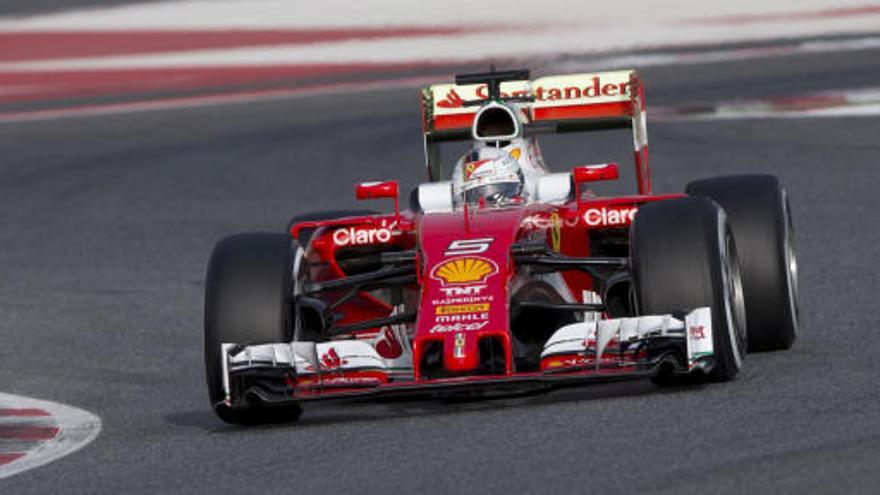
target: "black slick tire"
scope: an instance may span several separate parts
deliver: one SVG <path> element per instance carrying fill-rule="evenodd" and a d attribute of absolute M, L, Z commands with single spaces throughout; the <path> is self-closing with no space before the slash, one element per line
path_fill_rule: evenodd
<path fill-rule="evenodd" d="M 793 229 L 787 193 L 776 177 L 769 175 L 740 175 L 712 178 L 691 182 L 686 189 L 686 194 L 711 198 L 725 210 L 733 231 L 741 263 L 747 320 L 749 351 L 769 351 L 789 349 L 793 344 L 799 329 L 798 284 L 797 263 Z"/>
<path fill-rule="evenodd" d="M 222 366 L 221 343 L 255 344 L 285 342 L 291 341 L 292 317 L 292 259 L 296 245 L 288 234 L 276 233 L 247 233 L 226 237 L 216 245 L 207 267 L 204 310 L 204 357 L 209 398 L 216 413 L 223 421 L 240 424 L 250 424 L 297 419 L 300 413 L 299 407 L 267 408 L 258 403 L 248 403 L 242 407 L 230 408 L 223 402 L 225 397 L 222 384 Z"/>
<path fill-rule="evenodd" d="M 639 208 L 630 231 L 632 273 L 637 308 L 641 315 L 662 314 L 682 314 L 700 307 L 710 307 L 712 314 L 715 363 L 708 377 L 713 381 L 727 381 L 733 379 L 740 371 L 746 346 L 745 316 L 735 243 L 724 212 L 713 202 L 705 198 L 683 198 L 649 203 Z M 675 380 L 664 373 L 654 379 L 658 385 L 672 384 Z"/>

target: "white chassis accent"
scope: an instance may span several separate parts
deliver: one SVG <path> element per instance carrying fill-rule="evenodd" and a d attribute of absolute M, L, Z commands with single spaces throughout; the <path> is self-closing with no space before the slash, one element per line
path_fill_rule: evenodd
<path fill-rule="evenodd" d="M 401 345 L 403 352 L 395 359 L 386 359 L 378 354 L 374 344 L 386 334 L 382 332 L 372 340 L 344 340 L 321 343 L 309 342 L 277 343 L 245 346 L 231 357 L 228 353 L 236 344 L 223 344 L 223 384 L 227 402 L 231 401 L 229 376 L 231 372 L 264 367 L 273 369 L 290 368 L 299 376 L 322 376 L 341 372 L 367 370 L 385 372 L 389 380 L 396 378 L 412 379 L 412 352 L 404 327 L 394 326 L 390 330 Z M 615 337 L 620 343 L 631 342 L 650 337 L 670 337 L 684 339 L 687 347 L 688 370 L 706 366 L 706 358 L 713 355 L 711 311 L 707 306 L 689 312 L 682 321 L 670 315 L 657 315 L 600 320 L 588 312 L 586 321 L 565 326 L 556 331 L 545 345 L 541 358 L 554 355 L 595 353 L 599 357 Z M 599 296 L 585 293 L 585 299 L 596 300 Z"/>
<path fill-rule="evenodd" d="M 246 346 L 230 357 L 229 352 L 236 345 L 226 343 L 221 346 L 224 358 L 222 362 L 223 384 L 227 404 L 231 403 L 231 392 L 229 378 L 230 372 L 263 367 L 275 369 L 292 368 L 298 377 L 332 374 L 349 371 L 360 371 L 367 370 L 384 372 L 390 380 L 397 378 L 412 378 L 412 352 L 405 326 L 395 325 L 385 329 L 369 340 L 343 340 L 319 343 L 309 342 L 275 343 Z M 402 351 L 398 357 L 391 359 L 382 357 L 377 351 L 375 346 L 380 340 L 389 338 L 387 332 L 399 343 Z"/>
<path fill-rule="evenodd" d="M 594 351 L 596 356 L 601 356 L 609 342 L 616 337 L 619 342 L 630 342 L 650 337 L 677 337 L 686 339 L 688 365 L 689 369 L 700 366 L 702 359 L 713 355 L 714 351 L 712 336 L 711 310 L 707 306 L 690 312 L 685 317 L 684 322 L 670 315 L 657 315 L 601 320 L 588 320 L 584 322 L 567 325 L 556 331 L 547 342 L 542 353 L 542 358 L 549 356 L 563 354 L 585 354 Z M 596 367 L 601 363 L 597 359 Z"/>

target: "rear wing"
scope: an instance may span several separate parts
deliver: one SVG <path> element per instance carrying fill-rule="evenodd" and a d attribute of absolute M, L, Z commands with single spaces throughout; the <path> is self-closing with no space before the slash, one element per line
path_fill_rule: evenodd
<path fill-rule="evenodd" d="M 651 190 L 643 83 L 637 71 L 620 71 L 551 76 L 531 80 L 501 82 L 501 97 L 517 97 L 532 101 L 516 103 L 526 133 L 547 132 L 576 132 L 609 129 L 632 128 L 639 194 L 649 194 Z M 479 107 L 465 103 L 489 98 L 486 84 L 472 85 L 438 84 L 422 89 L 423 130 L 429 178 L 434 181 L 442 179 L 438 143 L 452 141 L 467 141 L 472 139 L 471 128 Z"/>

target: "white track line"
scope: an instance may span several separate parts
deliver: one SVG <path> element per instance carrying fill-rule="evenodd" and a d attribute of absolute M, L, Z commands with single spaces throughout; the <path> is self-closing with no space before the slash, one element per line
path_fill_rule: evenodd
<path fill-rule="evenodd" d="M 400 39 L 362 40 L 356 41 L 223 48 L 189 51 L 10 62 L 0 63 L 0 72 L 33 71 L 137 69 L 220 67 L 269 67 L 286 65 L 371 63 L 464 62 L 491 59 L 543 57 L 550 58 L 566 53 L 585 54 L 632 50 L 646 47 L 669 46 L 698 46 L 703 44 L 736 43 L 769 38 L 768 32 L 743 29 L 740 33 L 721 36 L 718 31 L 674 29 L 670 26 L 665 29 L 648 28 L 639 31 L 639 37 L 634 37 L 623 31 L 603 36 L 581 28 L 534 29 L 527 32 L 481 33 L 411 37 Z M 839 32 L 835 30 L 792 29 L 771 31 L 777 37 L 800 37 Z M 803 45 L 803 51 L 829 51 L 838 49 L 870 48 L 874 46 L 857 46 L 853 43 L 838 42 L 839 48 L 826 44 Z M 650 55 L 628 57 L 629 65 L 638 65 L 644 62 L 656 64 L 660 56 Z M 880 19 L 875 19 L 870 26 L 876 31 Z M 717 59 L 724 60 L 726 56 L 722 53 Z M 675 60 L 685 60 L 681 55 Z"/>
<path fill-rule="evenodd" d="M 880 22 L 880 7 L 846 14 L 865 3 L 842 3 L 838 0 L 741 0 L 736 2 L 705 0 L 696 8 L 691 0 L 669 0 L 658 9 L 654 0 L 632 0 L 626 4 L 559 0 L 544 0 L 537 10 L 527 3 L 508 0 L 487 0 L 480 2 L 447 0 L 429 10 L 413 9 L 410 0 L 293 2 L 289 0 L 226 0 L 152 3 L 0 21 L 0 32 L 66 31 L 107 32 L 218 29 L 283 29 L 412 27 L 473 27 L 471 34 L 299 45 L 257 46 L 178 53 L 163 53 L 0 64 L 0 70 L 79 70 L 121 68 L 282 65 L 316 63 L 447 61 L 482 60 L 488 58 L 547 56 L 570 53 L 596 53 L 661 46 L 684 46 L 876 31 Z M 482 30 L 478 26 L 491 26 L 493 31 Z"/>
<path fill-rule="evenodd" d="M 149 101 L 141 101 L 67 108 L 27 111 L 16 113 L 0 113 L 0 125 L 6 124 L 76 118 L 99 117 L 126 114 L 206 107 L 221 105 L 247 104 L 257 102 L 339 94 L 347 94 L 405 88 L 414 88 L 436 82 L 437 78 L 420 76 L 386 81 L 331 84 L 314 87 L 259 91 L 241 94 L 233 94 L 172 98 Z"/>
<path fill-rule="evenodd" d="M 98 417 L 86 411 L 59 403 L 8 394 L 0 393 L 0 407 L 17 408 L 30 408 L 43 409 L 49 412 L 60 429 L 59 433 L 53 438 L 42 443 L 33 450 L 26 453 L 24 457 L 4 465 L 0 465 L 0 479 L 8 477 L 47 464 L 72 453 L 87 445 L 97 437 L 101 429 L 101 422 Z M 62 492 L 64 487 L 58 487 Z"/>
<path fill-rule="evenodd" d="M 865 0 L 726 0 L 664 0 L 660 6 L 656 0 L 631 0 L 625 3 L 589 1 L 543 0 L 538 4 L 524 0 L 447 0 L 416 5 L 410 0 L 374 0 L 370 1 L 328 0 L 309 2 L 286 0 L 190 0 L 182 1 L 149 3 L 97 9 L 85 9 L 0 22 L 0 29 L 42 30 L 67 29 L 74 30 L 95 29 L 118 30 L 143 29 L 270 29 L 357 26 L 428 26 L 485 23 L 508 25 L 512 23 L 523 25 L 569 23 L 579 19 L 599 35 L 615 30 L 637 37 L 643 25 L 663 25 L 675 20 L 688 20 L 687 25 L 710 24 L 715 31 L 734 31 L 762 24 L 762 29 L 783 24 L 804 24 L 816 28 L 835 21 L 835 15 L 825 15 L 821 18 L 785 17 L 787 13 L 798 13 L 876 4 Z M 757 20 L 746 23 L 718 23 L 718 18 L 755 15 L 771 16 L 765 21 Z"/>
<path fill-rule="evenodd" d="M 691 121 L 765 119 L 833 118 L 840 117 L 872 117 L 880 115 L 880 88 L 875 87 L 836 91 L 829 91 L 800 95 L 791 95 L 784 98 L 774 98 L 763 100 L 748 100 L 734 101 L 718 104 L 707 110 L 689 114 L 687 107 L 676 108 L 672 107 L 661 108 L 654 112 L 655 116 L 659 115 L 661 120 L 672 121 Z"/>
<path fill-rule="evenodd" d="M 142 101 L 68 108 L 27 111 L 16 113 L 0 114 L 0 125 L 6 124 L 76 118 L 99 117 L 125 114 L 231 105 L 339 94 L 353 94 L 365 92 L 418 87 L 436 82 L 437 76 L 418 76 L 408 78 L 386 81 L 333 84 L 302 88 L 258 91 L 249 93 L 173 98 L 150 101 Z M 773 101 L 738 101 L 722 103 L 707 111 L 693 114 L 683 113 L 686 108 L 670 107 L 656 107 L 654 121 L 660 122 L 759 119 L 791 119 L 854 116 L 864 116 L 871 117 L 880 115 L 880 90 L 875 87 L 848 91 L 817 93 L 802 96 L 810 97 L 823 96 L 838 96 L 846 99 L 839 104 L 818 108 L 787 110 L 774 105 Z"/>
<path fill-rule="evenodd" d="M 711 63 L 740 61 L 767 58 L 774 58 L 805 54 L 809 54 L 869 50 L 880 48 L 880 36 L 867 36 L 856 38 L 806 41 L 794 44 L 783 44 L 754 47 L 740 47 L 714 49 L 686 52 L 679 50 L 658 51 L 649 53 L 616 55 L 583 55 L 580 61 L 577 55 L 573 55 L 574 60 L 553 65 L 555 69 L 564 72 L 574 72 L 586 70 L 604 70 L 634 67 L 642 68 L 652 66 L 693 65 Z"/>
<path fill-rule="evenodd" d="M 410 0 L 379 0 L 372 2 L 325 0 L 319 3 L 291 2 L 287 0 L 190 0 L 94 9 L 0 21 L 0 32 L 69 31 L 105 31 L 148 30 L 354 28 L 364 27 L 417 26 L 447 27 L 478 26 L 505 27 L 506 32 L 488 32 L 477 27 L 464 34 L 302 44 L 283 44 L 113 56 L 87 56 L 62 59 L 0 62 L 0 72 L 11 74 L 65 71 L 78 74 L 111 70 L 278 67 L 316 64 L 454 62 L 539 58 L 561 72 L 630 66 L 691 64 L 810 53 L 868 49 L 880 47 L 880 36 L 840 41 L 821 41 L 771 48 L 712 50 L 696 53 L 667 52 L 616 56 L 603 53 L 661 46 L 692 46 L 794 36 L 877 31 L 880 24 L 880 3 L 832 0 L 743 0 L 736 2 L 705 0 L 696 9 L 692 0 L 668 0 L 659 10 L 653 0 L 632 0 L 623 11 L 619 4 L 545 0 L 538 10 L 516 0 L 488 0 L 475 4 L 469 0 L 447 0 L 427 15 L 421 9 L 412 9 Z M 40 110 L 0 115 L 0 123 L 125 113 L 263 100 L 408 85 L 400 82 L 367 85 L 332 85 L 306 90 L 274 91 L 93 106 L 83 108 Z M 577 57 L 561 66 L 552 63 L 563 53 Z M 0 92 L 11 96 L 23 90 L 19 87 L 0 87 Z"/>
<path fill-rule="evenodd" d="M 829 108 L 787 111 L 747 110 L 732 110 L 720 111 L 716 113 L 663 117 L 662 121 L 721 121 L 744 120 L 790 119 L 825 118 L 856 117 L 873 117 L 880 116 L 880 103 L 875 104 L 831 107 Z"/>

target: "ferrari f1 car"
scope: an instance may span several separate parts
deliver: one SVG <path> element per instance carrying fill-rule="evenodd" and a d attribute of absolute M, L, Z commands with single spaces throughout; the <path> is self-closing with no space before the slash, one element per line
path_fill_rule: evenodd
<path fill-rule="evenodd" d="M 424 140 L 429 181 L 411 191 L 408 209 L 400 210 L 397 181 L 357 183 L 357 199 L 391 199 L 394 212 L 338 211 L 311 213 L 294 218 L 286 233 L 252 233 L 229 236 L 216 244 L 206 277 L 204 337 L 208 390 L 213 409 L 225 422 L 252 423 L 280 417 L 297 418 L 306 402 L 335 398 L 361 398 L 403 393 L 470 394 L 513 388 L 548 387 L 624 378 L 649 378 L 659 385 L 734 379 L 747 352 L 790 348 L 798 330 L 797 267 L 788 197 L 776 177 L 765 175 L 728 176 L 692 181 L 682 194 L 652 194 L 643 83 L 635 70 L 530 78 L 528 70 L 459 75 L 453 84 L 437 84 L 422 90 Z M 599 197 L 589 183 L 618 179 L 617 163 L 577 166 L 564 173 L 551 173 L 544 163 L 538 141 L 541 134 L 632 129 L 637 194 L 615 197 Z M 440 151 L 450 141 L 472 147 L 458 161 L 445 162 Z"/>

